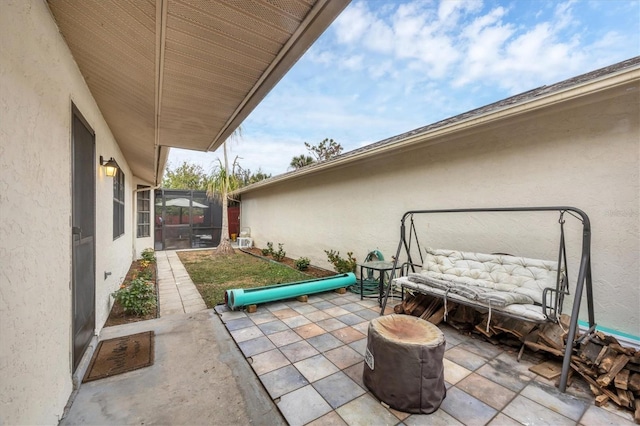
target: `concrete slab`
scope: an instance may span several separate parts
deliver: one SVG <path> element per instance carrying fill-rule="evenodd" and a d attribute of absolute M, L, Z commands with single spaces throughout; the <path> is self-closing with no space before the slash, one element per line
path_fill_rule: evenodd
<path fill-rule="evenodd" d="M 111 424 L 149 424 L 282 425 L 286 424 L 275 405 L 225 329 L 220 319 L 212 309 L 196 313 L 175 315 L 103 329 L 101 340 L 151 330 L 155 330 L 155 362 L 153 366 L 92 382 L 82 384 L 65 418 L 61 421 L 60 425 Z"/>

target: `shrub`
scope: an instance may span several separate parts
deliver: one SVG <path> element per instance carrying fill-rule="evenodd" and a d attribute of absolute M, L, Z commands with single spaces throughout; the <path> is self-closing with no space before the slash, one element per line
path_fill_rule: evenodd
<path fill-rule="evenodd" d="M 135 278 L 127 285 L 122 285 L 119 289 L 111 294 L 114 298 L 126 312 L 138 316 L 144 316 L 151 312 L 156 305 L 156 298 L 153 283 L 140 278 Z"/>
<path fill-rule="evenodd" d="M 294 261 L 294 263 L 297 269 L 301 271 L 306 270 L 310 264 L 310 259 L 306 257 L 302 257 L 298 259 Z"/>
<path fill-rule="evenodd" d="M 154 250 L 151 248 L 147 248 L 142 251 L 141 256 L 143 260 L 149 263 L 154 263 L 156 259 Z"/>
<path fill-rule="evenodd" d="M 273 243 L 271 242 L 267 242 L 267 247 L 266 249 L 262 249 L 262 255 L 265 256 L 273 255 L 274 252 L 273 247 Z"/>
<path fill-rule="evenodd" d="M 350 272 L 355 273 L 357 265 L 356 257 L 355 259 L 352 252 L 347 252 L 347 259 L 341 258 L 339 251 L 329 250 L 331 251 L 325 250 L 326 255 L 327 254 L 329 262 L 333 265 L 336 272 L 341 273 L 346 273 Z"/>
<path fill-rule="evenodd" d="M 286 254 L 286 253 L 283 249 L 283 245 L 282 243 L 278 243 L 278 246 L 279 248 L 277 252 L 273 252 L 273 250 L 272 249 L 272 254 L 273 258 L 277 261 L 281 261 L 285 258 Z"/>

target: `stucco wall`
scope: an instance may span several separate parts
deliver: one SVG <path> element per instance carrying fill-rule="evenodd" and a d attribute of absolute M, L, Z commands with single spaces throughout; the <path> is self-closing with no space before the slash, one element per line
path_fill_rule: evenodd
<path fill-rule="evenodd" d="M 72 391 L 71 322 L 71 118 L 73 102 L 96 133 L 96 329 L 100 329 L 107 318 L 111 301 L 108 294 L 118 286 L 125 275 L 133 257 L 132 224 L 132 200 L 133 180 L 130 170 L 85 83 L 44 2 L 30 1 L 0 2 L 0 26 L 2 45 L 0 52 L 0 215 L 0 256 L 2 266 L 0 276 L 0 424 L 56 424 Z M 113 182 L 97 164 L 99 155 L 116 158 L 127 177 L 126 222 L 125 235 L 114 242 L 112 236 Z M 113 274 L 105 280 L 103 271 L 109 271 Z"/>
<path fill-rule="evenodd" d="M 417 147 L 385 154 L 319 173 L 242 193 L 242 226 L 249 226 L 257 246 L 264 247 L 267 241 L 284 243 L 288 257 L 309 256 L 315 264 L 328 267 L 324 249 L 353 251 L 360 261 L 370 249 L 379 248 L 388 259 L 396 252 L 401 216 L 408 210 L 450 208 L 568 205 L 583 209 L 590 216 L 593 229 L 593 272 L 597 323 L 636 336 L 640 336 L 639 255 L 640 160 L 638 87 L 636 83 L 602 92 L 575 101 L 565 102 L 518 117 L 512 117 L 459 133 L 430 140 Z M 415 219 L 422 245 L 488 252 L 506 252 L 526 256 L 556 259 L 559 239 L 558 217 L 554 215 L 474 215 L 464 218 L 449 216 Z M 581 236 L 581 225 L 568 217 L 567 232 L 571 260 L 569 272 L 575 283 Z M 586 318 L 585 304 L 580 317 Z"/>

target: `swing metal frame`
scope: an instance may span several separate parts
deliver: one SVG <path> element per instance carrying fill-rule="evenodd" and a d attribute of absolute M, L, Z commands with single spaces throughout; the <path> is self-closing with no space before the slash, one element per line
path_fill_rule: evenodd
<path fill-rule="evenodd" d="M 421 249 L 413 219 L 414 215 L 470 213 L 523 212 L 558 212 L 560 228 L 560 241 L 558 253 L 558 271 L 556 288 L 545 289 L 543 293 L 543 313 L 548 316 L 547 322 L 558 322 L 559 315 L 562 311 L 564 296 L 569 294 L 567 264 L 564 227 L 566 213 L 582 222 L 582 246 L 569 329 L 563 359 L 562 370 L 559 385 L 559 390 L 565 393 L 573 350 L 580 342 L 595 331 L 596 326 L 594 310 L 591 265 L 591 227 L 589 218 L 585 212 L 577 208 L 568 206 L 551 206 L 549 207 L 519 207 L 417 210 L 408 211 L 402 216 L 400 230 L 400 239 L 394 259 L 394 267 L 382 303 L 380 315 L 384 314 L 388 298 L 393 286 L 393 282 L 403 249 L 407 257 L 405 264 L 415 272 L 416 265 L 413 261 L 411 254 L 411 248 L 414 238 L 422 265 L 423 261 Z M 589 330 L 576 342 L 576 336 L 578 329 L 578 318 L 580 311 L 582 297 L 586 286 L 586 290 Z M 410 227 L 407 233 L 406 219 L 410 219 Z M 551 306 L 547 306 L 547 300 L 551 300 Z M 564 268 L 565 274 L 559 272 Z"/>

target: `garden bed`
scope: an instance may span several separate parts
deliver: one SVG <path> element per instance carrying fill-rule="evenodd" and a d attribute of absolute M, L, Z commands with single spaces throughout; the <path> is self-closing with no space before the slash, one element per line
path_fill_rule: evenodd
<path fill-rule="evenodd" d="M 147 315 L 141 316 L 137 316 L 124 311 L 123 307 L 116 301 L 115 301 L 105 324 L 105 327 L 153 319 L 157 318 L 157 304 Z M 133 261 L 122 285 L 127 285 L 144 269 L 142 265 L 142 260 Z M 151 265 L 152 277 L 151 281 L 155 288 L 155 294 L 157 295 L 156 265 L 155 263 Z"/>
<path fill-rule="evenodd" d="M 336 275 L 336 272 L 321 268 L 310 265 L 309 264 L 308 268 L 302 271 L 301 272 L 314 278 L 321 278 Z M 275 261 L 272 257 L 264 256 L 262 254 L 262 250 L 256 247 L 244 248 L 240 250 L 264 259 L 269 260 Z M 278 262 L 297 270 L 295 263 L 295 259 L 285 257 L 284 259 Z"/>

